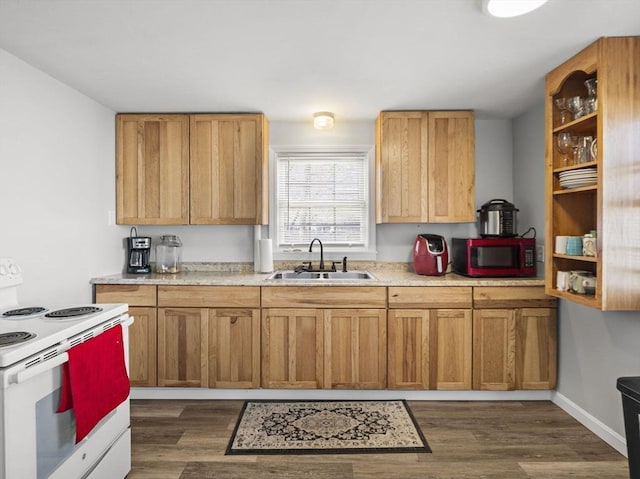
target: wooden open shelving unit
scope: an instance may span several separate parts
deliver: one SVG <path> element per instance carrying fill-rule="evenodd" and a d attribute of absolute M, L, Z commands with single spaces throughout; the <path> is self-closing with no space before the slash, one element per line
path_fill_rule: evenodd
<path fill-rule="evenodd" d="M 640 310 L 640 61 L 640 37 L 617 37 L 613 38 L 601 38 L 549 73 L 546 78 L 545 106 L 546 208 L 546 225 L 545 292 L 550 295 L 601 310 Z M 558 133 L 566 131 L 578 136 L 591 136 L 597 140 L 597 154 L 595 160 L 575 165 L 565 165 L 556 145 Z M 554 103 L 556 98 L 588 95 L 584 80 L 597 78 L 598 110 L 563 124 L 560 121 L 560 112 Z M 555 253 L 555 237 L 559 235 L 581 236 L 593 229 L 597 232 L 597 257 L 577 256 Z M 557 271 L 587 270 L 597 276 L 596 293 L 591 296 L 560 291 L 556 287 Z M 593 167 L 597 168 L 597 184 L 573 188 L 562 188 L 559 173 Z"/>

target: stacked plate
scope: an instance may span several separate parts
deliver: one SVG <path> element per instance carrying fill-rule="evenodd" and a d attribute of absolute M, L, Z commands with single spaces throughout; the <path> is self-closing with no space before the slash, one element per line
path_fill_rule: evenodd
<path fill-rule="evenodd" d="M 559 179 L 561 187 L 566 188 L 573 188 L 593 185 L 597 183 L 597 168 L 582 168 L 584 169 L 565 171 L 559 173 Z"/>

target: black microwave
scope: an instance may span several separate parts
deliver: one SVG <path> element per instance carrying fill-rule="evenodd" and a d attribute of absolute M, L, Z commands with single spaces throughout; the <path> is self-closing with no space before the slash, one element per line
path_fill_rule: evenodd
<path fill-rule="evenodd" d="M 473 277 L 499 277 L 522 276 L 536 276 L 536 247 L 535 238 L 515 238 L 452 238 L 451 254 L 452 258 L 452 270 L 460 274 Z"/>

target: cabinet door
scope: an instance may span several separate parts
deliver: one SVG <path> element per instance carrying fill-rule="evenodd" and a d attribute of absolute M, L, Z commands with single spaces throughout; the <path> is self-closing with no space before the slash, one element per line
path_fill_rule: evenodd
<path fill-rule="evenodd" d="M 429 389 L 429 310 L 389 310 L 388 315 L 388 389 Z"/>
<path fill-rule="evenodd" d="M 524 308 L 516 311 L 516 359 L 515 364 L 517 389 L 554 389 L 556 385 L 557 353 L 557 335 L 556 310 L 549 308 Z"/>
<path fill-rule="evenodd" d="M 475 221 L 475 185 L 474 116 L 472 112 L 466 111 L 450 111 L 446 112 L 429 112 L 428 171 L 428 210 L 429 222 L 444 223 L 471 222 Z"/>
<path fill-rule="evenodd" d="M 516 325 L 516 312 L 512 309 L 483 309 L 473 311 L 473 389 L 484 390 L 512 390 L 515 386 Z"/>
<path fill-rule="evenodd" d="M 156 346 L 157 334 L 156 329 L 157 321 L 155 307 L 129 307 L 129 314 L 134 317 L 134 323 L 128 328 L 129 348 L 129 375 L 131 386 L 157 386 L 157 351 Z"/>
<path fill-rule="evenodd" d="M 472 357 L 472 311 L 468 309 L 439 309 L 430 311 L 430 389 L 439 389 L 464 390 L 471 389 Z"/>
<path fill-rule="evenodd" d="M 158 308 L 158 386 L 201 387 L 207 387 L 207 364 L 208 338 L 207 329 L 208 309 L 188 308 Z"/>
<path fill-rule="evenodd" d="M 235 115 L 215 114 L 213 115 L 191 115 L 190 120 L 191 129 L 190 146 L 191 224 L 266 224 L 268 220 L 268 177 L 267 129 L 264 114 L 245 114 Z"/>
<path fill-rule="evenodd" d="M 256 309 L 210 309 L 208 327 L 208 387 L 215 388 L 258 388 L 260 384 L 260 311 Z"/>
<path fill-rule="evenodd" d="M 152 115 L 129 114 L 117 116 L 117 151 L 116 168 L 117 224 L 188 224 L 189 174 L 189 124 L 187 115 Z"/>
<path fill-rule="evenodd" d="M 323 321 L 321 309 L 264 309 L 262 315 L 262 386 L 266 388 L 294 388 L 317 389 L 323 387 Z"/>
<path fill-rule="evenodd" d="M 419 223 L 428 221 L 427 165 L 428 151 L 428 112 L 411 112 L 389 111 L 380 113 L 376 125 L 376 181 L 377 185 L 376 206 L 376 222 L 381 223 Z"/>
<path fill-rule="evenodd" d="M 384 389 L 386 385 L 386 311 L 377 309 L 333 309 L 324 311 L 325 340 L 324 357 L 325 388 L 344 389 Z"/>

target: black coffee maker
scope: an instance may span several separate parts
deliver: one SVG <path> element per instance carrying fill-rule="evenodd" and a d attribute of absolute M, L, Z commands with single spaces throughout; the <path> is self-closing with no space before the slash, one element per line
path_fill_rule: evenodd
<path fill-rule="evenodd" d="M 151 237 L 141 237 L 137 236 L 137 231 L 136 227 L 132 227 L 130 231 L 130 235 L 127 239 L 127 273 L 136 274 L 146 274 L 151 272 L 150 261 L 151 241 Z"/>

